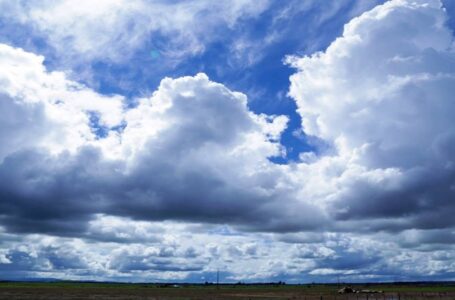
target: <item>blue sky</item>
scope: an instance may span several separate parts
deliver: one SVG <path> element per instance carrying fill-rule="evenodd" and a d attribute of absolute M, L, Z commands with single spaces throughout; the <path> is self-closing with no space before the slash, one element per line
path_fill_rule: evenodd
<path fill-rule="evenodd" d="M 0 123 L 0 276 L 11 278 L 49 278 L 134 281 L 210 281 L 219 268 L 225 281 L 241 281 L 335 282 L 340 275 L 345 281 L 369 281 L 453 279 L 455 228 L 451 215 L 454 211 L 454 148 L 453 99 L 455 7 L 452 1 L 424 0 L 312 1 L 234 0 L 218 3 L 203 0 L 185 1 L 105 0 L 97 2 L 46 1 L 0 1 L 0 89 L 2 119 Z"/>

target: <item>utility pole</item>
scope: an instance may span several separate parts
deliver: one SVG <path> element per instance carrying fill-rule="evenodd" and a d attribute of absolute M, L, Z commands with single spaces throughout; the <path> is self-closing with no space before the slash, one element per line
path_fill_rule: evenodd
<path fill-rule="evenodd" d="M 217 269 L 217 288 L 219 288 L 219 269 Z"/>

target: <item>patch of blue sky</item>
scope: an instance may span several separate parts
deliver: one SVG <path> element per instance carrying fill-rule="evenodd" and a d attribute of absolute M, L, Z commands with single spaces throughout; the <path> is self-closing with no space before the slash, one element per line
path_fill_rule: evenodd
<path fill-rule="evenodd" d="M 452 30 L 453 33 L 455 33 L 455 1 L 451 0 L 442 0 L 442 2 L 446 10 L 448 18 L 447 23 L 448 27 Z"/>
<path fill-rule="evenodd" d="M 126 128 L 126 124 L 127 123 L 123 122 L 120 124 L 113 127 L 108 127 L 102 124 L 98 113 L 93 111 L 88 111 L 90 126 L 93 135 L 94 133 L 97 139 L 101 139 L 107 137 L 110 131 L 114 131 L 121 132 Z"/>
<path fill-rule="evenodd" d="M 94 112 L 88 112 L 90 124 L 90 128 L 91 128 L 93 134 L 95 134 L 97 138 L 103 138 L 107 137 L 108 134 L 110 129 L 108 127 L 104 126 L 100 123 L 100 117 L 98 113 Z"/>
<path fill-rule="evenodd" d="M 54 56 L 54 52 L 47 42 L 45 37 L 41 35 L 35 30 L 33 26 L 29 24 L 21 23 L 12 18 L 6 18 L 0 16 L 0 43 L 8 44 L 8 45 L 24 49 L 26 51 L 45 56 L 46 57 L 45 64 L 55 60 Z"/>

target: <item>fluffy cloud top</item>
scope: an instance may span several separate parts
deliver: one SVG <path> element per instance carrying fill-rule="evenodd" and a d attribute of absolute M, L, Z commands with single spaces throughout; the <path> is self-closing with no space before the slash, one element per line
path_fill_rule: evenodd
<path fill-rule="evenodd" d="M 246 98 L 243 94 L 231 91 L 222 85 L 210 81 L 204 74 L 176 79 L 164 79 L 156 92 L 149 98 L 139 99 L 136 108 L 122 109 L 122 97 L 116 96 L 106 97 L 66 79 L 63 73 L 47 72 L 42 64 L 42 58 L 4 45 L 2 51 L 16 60 L 4 59 L 4 115 L 16 114 L 20 121 L 4 119 L 4 125 L 10 138 L 5 134 L 1 150 L 3 154 L 0 172 L 2 179 L 2 220 L 9 230 L 73 234 L 78 231 L 84 232 L 88 219 L 100 213 L 126 216 L 141 219 L 167 219 L 221 222 L 264 228 L 300 226 L 293 218 L 295 205 L 311 210 L 309 203 L 297 204 L 290 194 L 285 202 L 283 196 L 294 191 L 284 182 L 285 170 L 271 163 L 267 157 L 280 155 L 279 137 L 287 122 L 287 117 L 257 115 L 248 110 Z M 105 131 L 101 137 L 96 130 L 100 127 Z M 33 127 L 34 132 L 30 133 L 25 126 Z M 82 227 L 71 225 L 66 222 L 74 222 Z M 34 78 L 31 85 L 26 78 Z M 305 226 L 315 226 L 304 221 Z"/>
<path fill-rule="evenodd" d="M 4 117 L 0 120 L 2 133 L 2 144 L 0 148 L 0 159 L 4 159 L 7 155 L 32 146 L 45 148 L 52 153 L 58 153 L 64 150 L 74 151 L 79 147 L 97 139 L 90 124 L 90 113 L 97 116 L 97 125 L 112 128 L 119 125 L 122 121 L 122 105 L 123 97 L 119 96 L 110 97 L 101 95 L 75 82 L 68 80 L 62 72 L 47 72 L 43 64 L 44 58 L 3 44 L 0 48 L 0 65 L 2 69 L 0 76 L 0 86 L 2 97 L 2 113 Z"/>
<path fill-rule="evenodd" d="M 368 219 L 374 227 L 393 230 L 404 227 L 439 228 L 454 225 L 448 216 L 454 213 L 452 201 L 454 194 L 454 162 L 453 149 L 454 141 L 453 114 L 455 110 L 453 91 L 455 75 L 453 35 L 445 25 L 446 17 L 439 1 L 390 1 L 354 19 L 345 26 L 343 36 L 334 41 L 325 52 L 302 58 L 292 57 L 287 60 L 300 71 L 291 77 L 290 95 L 296 99 L 304 131 L 332 143 L 344 164 L 334 177 L 326 180 L 334 180 L 339 187 L 336 193 L 331 196 L 329 208 L 337 219 L 348 220 Z"/>

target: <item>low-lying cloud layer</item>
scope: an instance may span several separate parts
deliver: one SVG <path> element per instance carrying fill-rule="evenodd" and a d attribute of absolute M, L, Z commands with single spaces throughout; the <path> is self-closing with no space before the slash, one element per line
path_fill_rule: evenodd
<path fill-rule="evenodd" d="M 71 79 L 63 72 L 49 71 L 43 64 L 44 57 L 4 44 L 0 45 L 0 222 L 3 231 L 0 246 L 0 273 L 9 272 L 15 276 L 60 277 L 59 269 L 71 270 L 71 278 L 155 279 L 210 280 L 210 275 L 221 267 L 227 280 L 310 279 L 328 280 L 332 274 L 342 274 L 355 280 L 409 278 L 453 278 L 453 260 L 455 175 L 455 132 L 453 118 L 455 111 L 455 58 L 453 35 L 445 25 L 446 16 L 440 1 L 405 1 L 393 0 L 361 15 L 347 24 L 342 35 L 323 52 L 303 57 L 288 57 L 287 62 L 297 69 L 292 76 L 289 95 L 296 100 L 304 134 L 325 144 L 315 153 L 301 153 L 301 160 L 287 165 L 274 164 L 269 158 L 284 155 L 280 137 L 288 121 L 286 116 L 257 114 L 249 109 L 247 96 L 210 80 L 205 74 L 172 79 L 166 77 L 155 92 L 138 100 L 117 95 L 103 95 Z"/>

